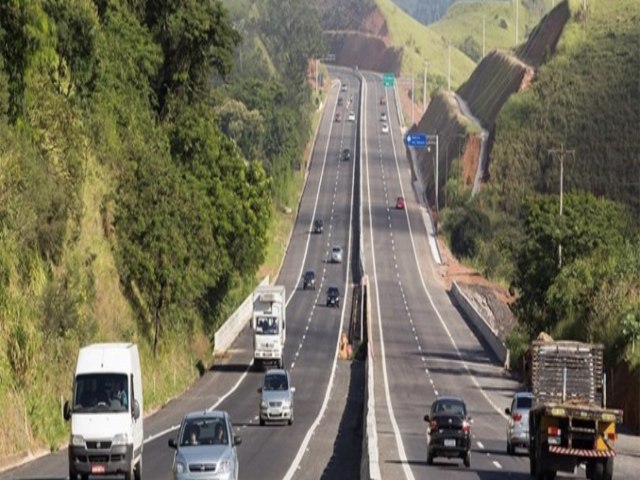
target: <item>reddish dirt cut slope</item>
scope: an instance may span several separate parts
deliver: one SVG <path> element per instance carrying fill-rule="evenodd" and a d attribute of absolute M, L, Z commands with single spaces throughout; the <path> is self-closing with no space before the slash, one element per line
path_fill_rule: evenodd
<path fill-rule="evenodd" d="M 381 38 L 357 32 L 345 32 L 341 33 L 330 33 L 326 34 L 329 51 L 335 55 L 335 64 L 353 67 L 357 66 L 362 69 L 383 72 L 393 72 L 397 75 L 399 74 L 402 60 L 402 52 L 398 49 L 386 45 L 385 41 Z"/>

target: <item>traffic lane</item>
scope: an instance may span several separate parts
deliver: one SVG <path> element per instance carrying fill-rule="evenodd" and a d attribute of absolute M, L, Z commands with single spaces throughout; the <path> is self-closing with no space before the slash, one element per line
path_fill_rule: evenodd
<path fill-rule="evenodd" d="M 386 265 L 386 278 L 397 278 L 397 286 L 403 305 L 396 305 L 389 314 L 389 318 L 394 320 L 405 316 L 409 322 L 395 322 L 392 328 L 385 328 L 385 346 L 387 350 L 387 358 L 392 380 L 391 392 L 400 392 L 401 399 L 396 402 L 392 396 L 392 402 L 400 406 L 394 409 L 397 413 L 398 422 L 401 427 L 403 442 L 410 446 L 405 446 L 408 453 L 407 460 L 414 465 L 410 452 L 414 451 L 412 438 L 424 438 L 424 425 L 420 428 L 416 428 L 416 419 L 422 416 L 435 396 L 437 390 L 432 377 L 424 366 L 421 344 L 416 333 L 414 321 L 425 315 L 434 314 L 423 302 L 418 302 L 417 308 L 413 308 L 406 297 L 420 298 L 425 295 L 418 292 L 411 293 L 411 287 L 419 283 L 419 275 L 413 258 L 406 254 L 413 249 L 406 241 L 408 235 L 407 218 L 402 210 L 400 215 L 391 215 L 387 192 L 389 184 L 401 186 L 397 168 L 388 168 L 385 173 L 383 157 L 393 157 L 393 143 L 383 142 L 387 145 L 379 148 L 380 153 L 379 172 L 374 171 L 372 177 L 380 179 L 385 196 L 384 207 L 378 217 L 383 219 L 383 223 L 387 223 L 387 230 L 390 241 L 381 247 L 388 250 L 390 254 L 386 258 L 392 257 L 393 265 Z M 412 382 L 421 377 L 425 378 L 431 386 L 431 400 L 424 404 L 425 395 L 415 394 L 416 386 Z M 417 351 L 421 362 L 417 362 L 406 355 L 408 348 Z M 396 241 L 394 236 L 402 237 L 404 231 L 405 237 L 398 242 L 398 248 L 400 259 L 398 264 L 396 257 Z M 393 286 L 389 285 L 384 292 L 391 292 Z M 410 261 L 409 265 L 403 264 L 402 259 Z M 407 294 L 403 285 L 403 276 L 406 284 Z M 391 299 L 392 295 L 385 295 L 385 300 Z M 399 333 L 405 329 L 405 338 Z M 424 455 L 424 443 L 420 450 Z"/>
<path fill-rule="evenodd" d="M 185 412 L 210 407 L 217 402 L 240 381 L 247 370 L 252 359 L 252 338 L 250 330 L 246 328 L 241 333 L 232 346 L 230 357 L 215 359 L 214 365 L 197 381 L 179 397 L 174 399 L 154 414 L 144 419 L 146 444 L 144 448 L 148 449 L 148 439 L 161 432 L 179 424 Z M 66 448 L 58 452 L 43 456 L 24 465 L 0 475 L 0 479 L 62 478 L 68 476 L 68 457 Z"/>
<path fill-rule="evenodd" d="M 416 283 L 417 271 L 414 264 L 413 275 L 406 275 L 402 272 L 407 267 L 400 266 L 397 262 L 393 222 L 386 199 L 378 205 L 376 218 L 383 221 L 377 230 L 381 233 L 375 236 L 374 245 L 376 249 L 387 252 L 377 263 L 379 289 L 385 293 L 380 302 L 387 366 L 390 382 L 391 401 L 401 434 L 407 459 L 395 459 L 396 461 L 409 463 L 417 478 L 421 478 L 426 472 L 425 426 L 422 418 L 428 407 L 435 398 L 436 391 L 421 355 L 421 346 L 416 333 L 416 324 L 421 316 L 434 313 L 423 302 L 419 304 L 420 308 L 413 308 L 410 304 L 404 283 Z M 474 478 L 468 469 L 454 474 L 455 478 Z M 481 457 L 473 460 L 482 468 L 489 467 L 488 462 Z M 372 175 L 384 184 L 386 180 L 381 168 L 378 175 Z M 383 189 L 379 184 L 377 189 L 379 198 Z M 398 245 L 398 250 L 403 250 L 407 247 Z M 395 461 L 386 458 L 382 463 Z M 418 355 L 407 355 L 416 350 Z M 372 195 L 377 190 L 372 187 Z M 399 216 L 395 221 L 401 221 Z"/>

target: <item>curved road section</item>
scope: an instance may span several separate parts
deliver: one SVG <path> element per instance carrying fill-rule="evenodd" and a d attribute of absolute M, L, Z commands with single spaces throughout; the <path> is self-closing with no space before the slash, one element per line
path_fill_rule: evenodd
<path fill-rule="evenodd" d="M 172 478 L 171 470 L 173 451 L 166 444 L 174 435 L 183 415 L 189 411 L 214 408 L 228 411 L 243 442 L 238 448 L 240 480 L 296 478 L 296 472 L 320 418 L 321 412 L 326 409 L 334 376 L 339 337 L 350 308 L 350 283 L 351 227 L 355 161 L 340 161 L 339 154 L 345 147 L 354 151 L 357 122 L 333 122 L 337 106 L 338 95 L 358 101 L 359 78 L 344 72 L 341 76 L 349 85 L 347 93 L 341 92 L 339 82 L 332 86 L 313 150 L 307 181 L 288 248 L 277 283 L 285 285 L 289 296 L 287 308 L 288 331 L 285 352 L 285 365 L 290 371 L 295 388 L 295 421 L 292 426 L 270 425 L 259 427 L 257 389 L 261 384 L 263 373 L 252 370 L 252 341 L 249 327 L 244 330 L 233 345 L 230 357 L 221 364 L 215 366 L 184 394 L 145 421 L 145 441 L 143 459 L 143 477 L 160 480 Z M 68 475 L 67 454 L 66 450 L 41 458 L 0 476 L 4 479 L 65 479 Z M 326 307 L 326 288 L 331 285 L 338 286 L 343 300 L 339 309 Z M 301 290 L 301 274 L 308 269 L 316 270 L 317 290 Z M 344 251 L 343 263 L 329 263 L 329 251 L 332 245 L 341 245 Z M 320 478 L 325 466 L 312 461 L 307 468 L 318 470 L 305 472 L 311 478 Z M 311 234 L 312 221 L 318 217 L 323 218 L 325 227 L 323 234 Z"/>

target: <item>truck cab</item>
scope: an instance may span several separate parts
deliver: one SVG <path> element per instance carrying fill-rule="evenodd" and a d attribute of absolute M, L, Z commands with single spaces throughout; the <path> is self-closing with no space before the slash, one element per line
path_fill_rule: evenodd
<path fill-rule="evenodd" d="M 286 295 L 284 286 L 265 286 L 256 288 L 253 298 L 253 310 L 252 323 L 254 350 L 254 364 L 257 369 L 262 369 L 265 364 L 275 364 L 279 369 L 284 367 L 284 347 L 286 339 Z"/>
<path fill-rule="evenodd" d="M 73 382 L 72 399 L 64 404 L 64 419 L 71 422 L 71 436 L 68 450 L 69 468 L 69 478 L 75 480 L 79 474 L 83 480 L 92 475 L 121 475 L 127 480 L 140 480 L 142 472 L 143 428 L 143 396 L 140 364 L 137 346 L 131 343 L 104 343 L 90 345 L 80 350 Z"/>

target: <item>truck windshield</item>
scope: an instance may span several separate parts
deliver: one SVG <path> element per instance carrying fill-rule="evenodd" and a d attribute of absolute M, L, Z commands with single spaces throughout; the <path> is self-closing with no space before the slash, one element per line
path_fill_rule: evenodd
<path fill-rule="evenodd" d="M 127 378 L 127 374 L 106 374 L 99 373 L 95 374 L 81 374 L 76 377 L 75 386 L 75 394 L 73 406 L 73 411 L 79 413 L 101 413 L 124 412 L 128 411 L 129 403 L 129 394 Z"/>
<path fill-rule="evenodd" d="M 264 316 L 262 317 L 258 317 L 256 321 L 256 333 L 274 335 L 279 333 L 279 326 L 276 317 L 271 317 Z"/>

